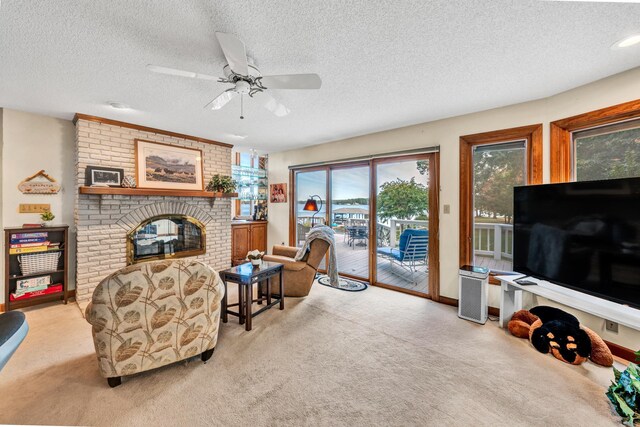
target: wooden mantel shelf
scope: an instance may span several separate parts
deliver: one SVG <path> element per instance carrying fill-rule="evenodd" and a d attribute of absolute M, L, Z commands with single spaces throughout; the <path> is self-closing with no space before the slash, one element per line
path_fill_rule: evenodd
<path fill-rule="evenodd" d="M 139 196 L 162 196 L 185 197 L 221 198 L 233 198 L 239 195 L 236 193 L 225 193 L 204 191 L 186 190 L 148 189 L 150 188 L 131 188 L 109 187 L 96 187 L 82 186 L 78 188 L 80 194 L 93 195 L 116 195 Z"/>

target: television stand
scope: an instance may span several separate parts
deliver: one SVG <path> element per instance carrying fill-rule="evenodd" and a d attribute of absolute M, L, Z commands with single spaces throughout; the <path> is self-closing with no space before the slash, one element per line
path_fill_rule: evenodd
<path fill-rule="evenodd" d="M 500 299 L 500 316 L 499 323 L 500 327 L 505 328 L 514 313 L 522 308 L 522 291 L 527 292 L 604 319 L 612 321 L 636 330 L 640 330 L 640 310 L 591 295 L 554 284 L 550 282 L 530 277 L 526 279 L 536 283 L 532 285 L 521 285 L 514 281 L 525 276 L 521 274 L 516 275 L 500 276 L 495 277 L 501 282 Z"/>

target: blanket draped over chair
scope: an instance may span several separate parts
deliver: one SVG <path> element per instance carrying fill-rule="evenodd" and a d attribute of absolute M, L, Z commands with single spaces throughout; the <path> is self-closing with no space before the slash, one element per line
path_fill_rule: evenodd
<path fill-rule="evenodd" d="M 329 255 L 330 253 L 329 262 L 327 268 L 327 273 L 332 287 L 339 287 L 339 278 L 337 260 L 334 233 L 333 229 L 324 225 L 316 225 L 311 230 L 306 237 L 304 244 L 298 251 L 295 258 L 296 262 L 302 260 L 310 249 L 310 245 L 313 240 L 318 239 L 325 241 L 329 244 L 330 248 Z"/>

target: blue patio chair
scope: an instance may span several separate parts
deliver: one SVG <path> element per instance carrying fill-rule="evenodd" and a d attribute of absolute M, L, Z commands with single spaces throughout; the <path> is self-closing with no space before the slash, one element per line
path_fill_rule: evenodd
<path fill-rule="evenodd" d="M 426 266 L 428 253 L 429 233 L 427 230 L 415 229 L 407 229 L 400 234 L 399 248 L 385 247 L 377 248 L 377 254 L 381 257 L 390 260 L 392 264 L 397 262 L 402 267 L 413 273 L 417 271 L 417 266 Z"/>

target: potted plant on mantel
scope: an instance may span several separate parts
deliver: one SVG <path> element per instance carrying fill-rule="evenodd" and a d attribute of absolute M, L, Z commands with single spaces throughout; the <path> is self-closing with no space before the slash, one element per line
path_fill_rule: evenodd
<path fill-rule="evenodd" d="M 206 187 L 206 190 L 212 192 L 220 192 L 224 194 L 234 193 L 237 185 L 237 182 L 231 177 L 218 174 L 214 174 Z"/>

